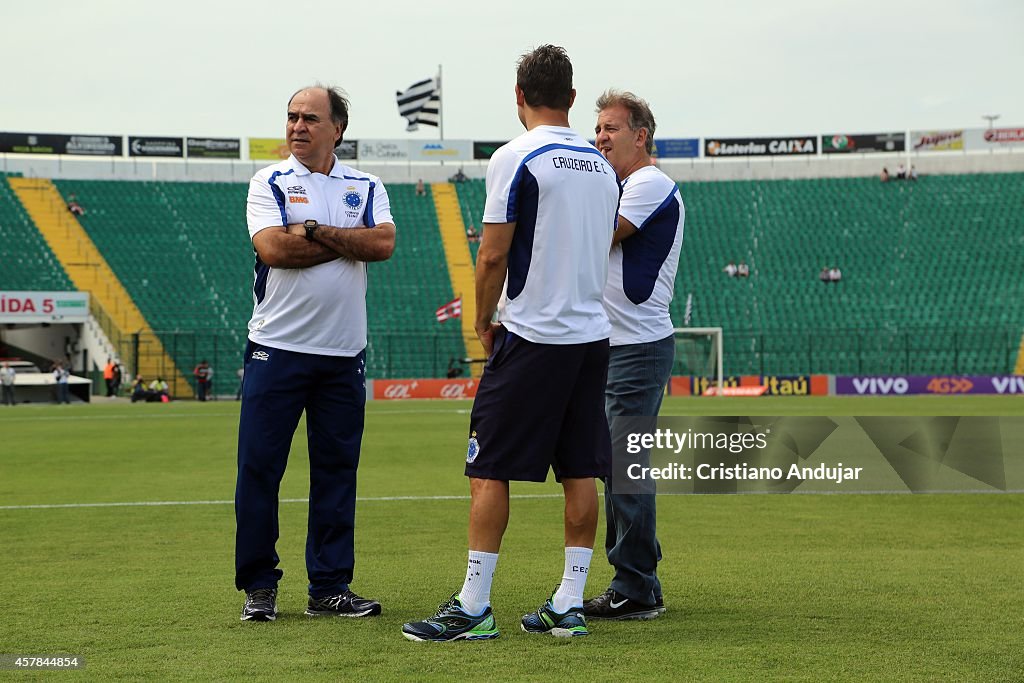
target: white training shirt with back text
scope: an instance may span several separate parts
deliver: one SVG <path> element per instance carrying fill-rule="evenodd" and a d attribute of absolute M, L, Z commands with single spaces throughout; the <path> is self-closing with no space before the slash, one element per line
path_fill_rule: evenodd
<path fill-rule="evenodd" d="M 531 342 L 549 344 L 586 343 L 608 338 L 611 330 L 602 301 L 608 265 L 608 255 L 616 221 L 619 189 L 614 170 L 597 150 L 570 128 L 539 125 L 498 149 L 491 158 L 486 175 L 487 195 L 483 223 L 516 223 L 508 259 L 507 274 L 498 310 L 498 319 L 507 329 Z"/>
<path fill-rule="evenodd" d="M 248 326 L 250 340 L 263 345 L 295 352 L 333 356 L 355 356 L 366 347 L 366 263 L 343 258 L 306 268 L 270 268 L 257 255 L 255 260 L 254 311 Z M 383 223 L 393 223 L 388 196 L 379 178 L 344 165 L 336 160 L 330 174 L 312 173 L 293 157 L 260 170 L 251 180 L 247 203 L 247 219 L 250 238 L 265 228 L 300 223 L 313 218 L 323 225 L 339 228 L 373 227 Z"/>
<path fill-rule="evenodd" d="M 612 327 L 610 345 L 617 346 L 658 341 L 674 334 L 669 311 L 683 237 L 685 210 L 681 195 L 674 181 L 655 166 L 644 166 L 623 180 L 619 214 L 637 228 L 637 232 L 624 239 L 611 249 L 607 284 L 605 288 L 605 305 Z"/>

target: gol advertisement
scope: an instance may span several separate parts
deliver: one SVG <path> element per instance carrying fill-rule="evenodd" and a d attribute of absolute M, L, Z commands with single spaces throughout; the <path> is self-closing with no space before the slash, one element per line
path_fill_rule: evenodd
<path fill-rule="evenodd" d="M 477 380 L 473 379 L 400 379 L 396 380 L 372 380 L 372 399 L 382 399 L 387 400 L 431 398 L 436 399 L 466 399 L 475 397 L 477 388 Z"/>

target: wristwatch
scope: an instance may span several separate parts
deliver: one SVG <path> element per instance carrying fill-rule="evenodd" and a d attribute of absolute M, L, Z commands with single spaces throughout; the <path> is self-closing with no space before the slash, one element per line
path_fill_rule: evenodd
<path fill-rule="evenodd" d="M 314 237 L 317 230 L 319 229 L 320 225 L 317 220 L 313 219 L 308 219 L 304 221 L 305 235 L 306 239 L 310 241 L 314 241 Z"/>

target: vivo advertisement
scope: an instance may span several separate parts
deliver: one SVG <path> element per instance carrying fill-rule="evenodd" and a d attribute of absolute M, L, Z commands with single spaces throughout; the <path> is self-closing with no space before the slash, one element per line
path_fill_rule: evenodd
<path fill-rule="evenodd" d="M 1024 376 L 961 376 L 957 375 L 945 376 L 917 375 L 919 376 L 835 376 L 835 394 L 840 395 L 896 395 L 929 394 L 941 395 L 962 394 L 1015 394 L 1024 395 Z"/>

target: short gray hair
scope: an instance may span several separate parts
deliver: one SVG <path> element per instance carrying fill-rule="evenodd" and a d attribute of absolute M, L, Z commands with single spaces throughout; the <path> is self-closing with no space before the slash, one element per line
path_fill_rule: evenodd
<path fill-rule="evenodd" d="M 654 150 L 654 135 L 656 127 L 656 123 L 648 103 L 643 99 L 630 92 L 611 89 L 601 95 L 596 101 L 596 112 L 599 113 L 604 110 L 616 106 L 622 106 L 627 110 L 628 114 L 627 124 L 632 131 L 647 129 L 647 135 L 645 147 L 648 155 L 652 154 Z"/>
<path fill-rule="evenodd" d="M 328 96 L 332 121 L 341 126 L 342 138 L 347 127 L 349 119 L 349 108 L 350 104 L 346 95 L 342 89 L 336 86 L 325 85 L 318 82 L 315 84 L 301 88 L 292 95 L 288 102 L 289 106 L 296 95 L 303 91 L 315 89 L 323 90 Z M 341 138 L 335 142 L 336 147 L 340 142 Z"/>

